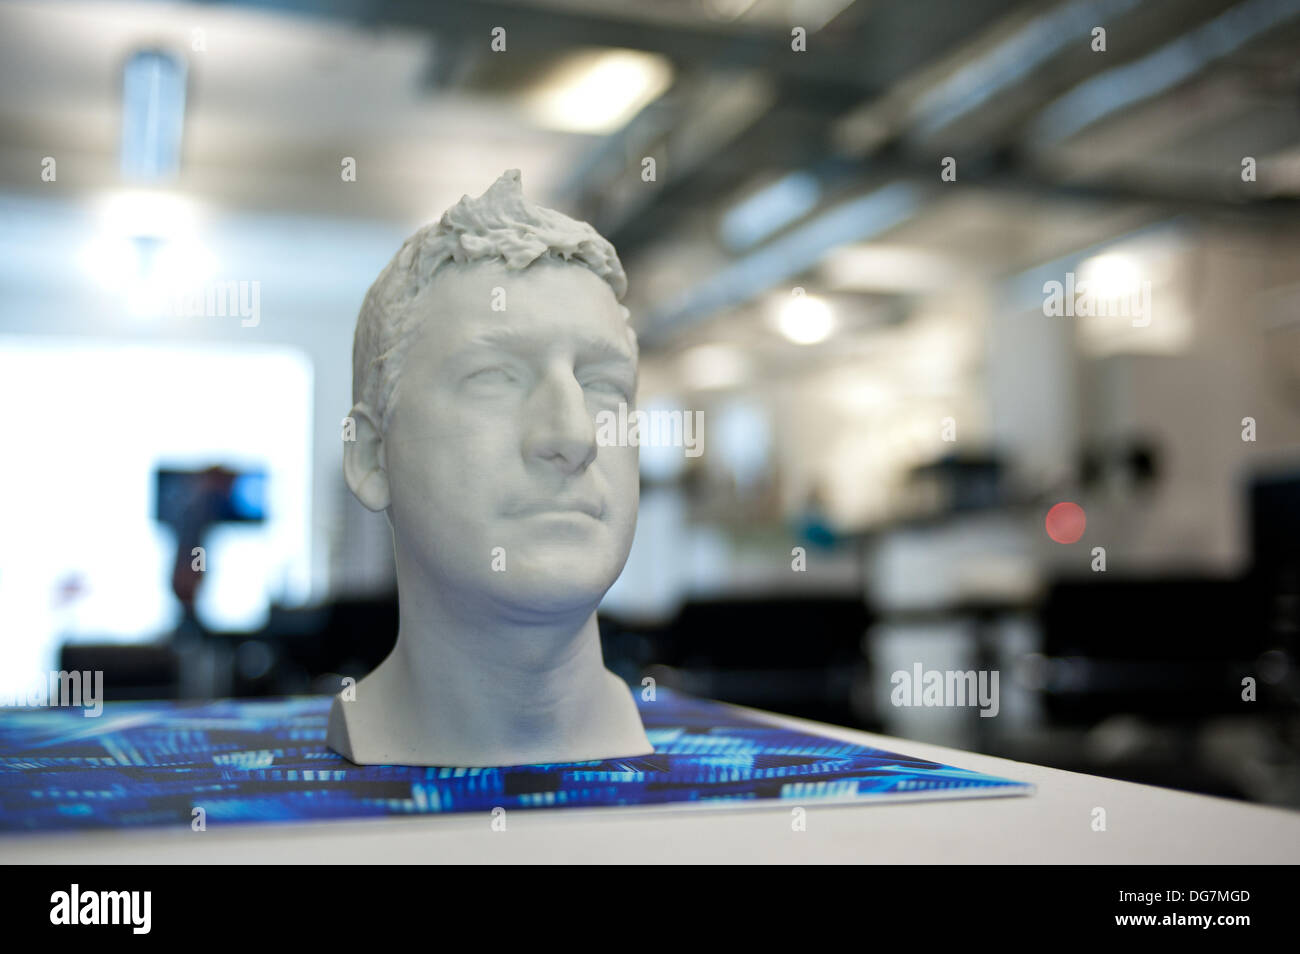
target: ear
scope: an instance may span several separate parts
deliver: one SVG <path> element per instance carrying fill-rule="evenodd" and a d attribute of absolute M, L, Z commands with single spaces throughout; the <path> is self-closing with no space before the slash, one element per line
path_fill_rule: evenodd
<path fill-rule="evenodd" d="M 345 441 L 343 467 L 345 480 L 356 499 L 369 510 L 377 512 L 387 509 L 391 500 L 384 453 L 383 434 L 376 415 L 366 403 L 360 402 L 352 408 L 350 415 L 355 424 L 354 440 Z"/>

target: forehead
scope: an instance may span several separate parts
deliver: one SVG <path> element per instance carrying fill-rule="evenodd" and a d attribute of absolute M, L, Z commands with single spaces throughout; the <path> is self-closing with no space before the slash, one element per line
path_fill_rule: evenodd
<path fill-rule="evenodd" d="M 607 283 L 584 266 L 560 262 L 543 261 L 522 270 L 509 270 L 499 262 L 481 262 L 468 265 L 449 264 L 440 269 L 414 304 L 422 322 L 421 340 L 435 342 L 437 351 L 443 352 L 508 335 L 515 340 L 534 339 L 539 347 L 564 346 L 580 340 L 601 340 L 634 357 L 624 312 Z"/>

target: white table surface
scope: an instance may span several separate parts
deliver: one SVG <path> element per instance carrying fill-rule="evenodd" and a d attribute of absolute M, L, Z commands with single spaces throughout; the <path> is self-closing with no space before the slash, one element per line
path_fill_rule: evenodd
<path fill-rule="evenodd" d="M 764 713 L 771 721 L 850 741 L 1035 784 L 1037 792 L 1024 796 L 864 805 L 806 802 L 806 830 L 793 831 L 790 801 L 763 807 L 706 809 L 652 808 L 525 810 L 508 812 L 505 831 L 493 831 L 489 813 L 413 816 L 349 822 L 209 826 L 207 831 L 141 829 L 0 837 L 0 858 L 9 864 L 154 863 L 245 864 L 251 863 L 606 862 L 760 862 L 1185 864 L 1190 863 L 1300 863 L 1300 812 L 1257 806 L 1064 771 Z M 1093 808 L 1105 808 L 1107 831 L 1092 831 Z"/>

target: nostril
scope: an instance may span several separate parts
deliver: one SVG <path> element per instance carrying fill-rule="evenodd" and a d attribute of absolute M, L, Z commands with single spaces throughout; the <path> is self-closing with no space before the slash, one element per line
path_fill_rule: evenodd
<path fill-rule="evenodd" d="M 560 467 L 569 472 L 579 471 L 586 468 L 594 461 L 596 454 L 595 442 L 582 439 L 567 438 L 553 433 L 537 440 L 527 449 L 530 456 L 537 460 Z"/>
<path fill-rule="evenodd" d="M 587 407 L 585 393 L 569 371 L 556 372 L 535 393 L 531 408 L 529 434 L 525 451 L 531 458 L 560 466 L 570 472 L 583 470 L 594 461 L 597 451 L 595 425 Z"/>

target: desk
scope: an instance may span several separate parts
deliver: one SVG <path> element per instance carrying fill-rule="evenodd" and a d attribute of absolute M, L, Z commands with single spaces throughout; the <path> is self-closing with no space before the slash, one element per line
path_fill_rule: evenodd
<path fill-rule="evenodd" d="M 162 863 L 235 864 L 261 863 L 594 862 L 762 862 L 1183 864 L 1188 863 L 1300 863 L 1300 812 L 1256 806 L 1080 774 L 763 713 L 773 723 L 1036 784 L 1032 796 L 870 805 L 809 804 L 805 831 L 792 831 L 790 806 L 684 810 L 679 807 L 537 810 L 510 812 L 505 832 L 492 830 L 488 814 L 404 817 L 371 821 L 212 826 L 205 832 L 136 829 L 106 832 L 10 836 L 0 839 L 0 856 L 9 864 Z M 1107 831 L 1092 831 L 1093 808 L 1105 808 Z"/>

